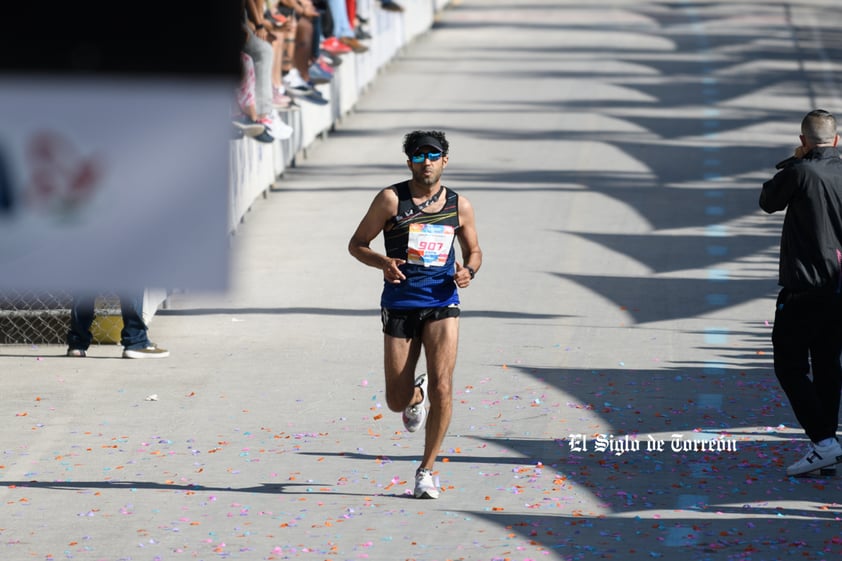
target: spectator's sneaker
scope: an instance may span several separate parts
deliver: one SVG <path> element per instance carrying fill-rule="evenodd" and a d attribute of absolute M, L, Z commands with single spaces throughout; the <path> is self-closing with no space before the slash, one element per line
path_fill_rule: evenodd
<path fill-rule="evenodd" d="M 341 56 L 331 53 L 323 49 L 320 49 L 320 57 L 324 58 L 328 63 L 331 67 L 335 68 L 341 65 L 343 61 Z"/>
<path fill-rule="evenodd" d="M 804 457 L 787 468 L 787 475 L 792 476 L 800 475 L 824 468 L 829 468 L 842 461 L 842 447 L 837 440 L 831 444 L 823 446 L 814 443 L 810 443 L 810 449 Z"/>
<path fill-rule="evenodd" d="M 304 80 L 297 69 L 291 69 L 283 79 L 284 85 L 287 93 L 294 96 L 297 95 L 308 95 L 313 91 L 313 87 Z"/>
<path fill-rule="evenodd" d="M 335 67 L 331 65 L 330 60 L 326 57 L 321 54 L 314 64 L 318 65 L 323 71 L 332 77 L 335 73 Z"/>
<path fill-rule="evenodd" d="M 292 99 L 284 93 L 277 90 L 276 89 L 273 93 L 272 103 L 274 108 L 282 111 L 288 110 Z"/>
<path fill-rule="evenodd" d="M 294 97 L 299 98 L 309 96 L 315 92 L 314 88 L 310 84 L 306 83 L 296 86 L 291 86 L 287 88 L 288 93 Z"/>
<path fill-rule="evenodd" d="M 150 343 L 147 347 L 136 349 L 124 349 L 122 356 L 124 358 L 136 359 L 157 358 L 165 358 L 169 356 L 169 351 L 159 348 L 154 343 Z"/>
<path fill-rule="evenodd" d="M 87 356 L 85 349 L 79 349 L 69 348 L 66 353 L 67 358 L 68 357 L 83 358 Z"/>
<path fill-rule="evenodd" d="M 322 84 L 329 83 L 332 79 L 333 76 L 325 71 L 318 64 L 314 62 L 309 69 L 310 78 L 314 85 L 317 84 Z"/>
<path fill-rule="evenodd" d="M 241 130 L 246 136 L 254 137 L 264 132 L 265 130 L 265 126 L 258 122 L 254 121 L 246 115 L 238 115 L 232 119 L 234 126 Z"/>
<path fill-rule="evenodd" d="M 264 19 L 269 20 L 274 26 L 274 27 L 279 29 L 283 27 L 286 22 L 287 22 L 288 18 L 282 14 L 278 13 L 274 13 L 267 9 L 264 13 Z"/>
<path fill-rule="evenodd" d="M 395 12 L 403 12 L 404 8 L 399 4 L 390 0 L 382 0 L 380 3 L 382 8 L 385 10 Z"/>
<path fill-rule="evenodd" d="M 316 105 L 323 106 L 329 104 L 329 100 L 323 97 L 322 93 L 316 89 L 312 89 L 309 93 L 300 95 L 299 98 L 307 101 Z"/>
<path fill-rule="evenodd" d="M 349 47 L 356 53 L 363 53 L 367 51 L 368 47 L 363 44 L 355 37 L 341 37 L 339 40 L 341 43 Z"/>
<path fill-rule="evenodd" d="M 360 40 L 365 40 L 372 39 L 372 36 L 368 32 L 362 25 L 358 25 L 354 30 L 356 38 Z"/>
<path fill-rule="evenodd" d="M 423 426 L 427 413 L 426 403 L 428 383 L 427 373 L 423 373 L 415 379 L 415 387 L 421 388 L 422 397 L 422 401 L 416 404 L 408 406 L 403 412 L 402 417 L 403 423 L 407 431 L 411 432 L 415 432 Z"/>
<path fill-rule="evenodd" d="M 266 128 L 266 132 L 274 138 L 276 139 L 285 140 L 289 139 L 294 131 L 294 129 L 282 120 L 276 110 L 272 110 L 274 111 L 268 116 L 261 119 L 260 121 Z"/>
<path fill-rule="evenodd" d="M 253 137 L 253 139 L 261 143 L 267 144 L 271 144 L 275 140 L 273 136 L 265 129 L 264 132 L 259 135 Z"/>
<path fill-rule="evenodd" d="M 439 489 L 436 487 L 431 470 L 422 468 L 416 471 L 415 482 L 414 497 L 420 499 L 435 499 L 439 498 Z"/>
<path fill-rule="evenodd" d="M 334 55 L 339 55 L 351 53 L 353 50 L 350 46 L 343 44 L 337 37 L 328 37 L 320 44 L 321 50 L 323 50 Z"/>

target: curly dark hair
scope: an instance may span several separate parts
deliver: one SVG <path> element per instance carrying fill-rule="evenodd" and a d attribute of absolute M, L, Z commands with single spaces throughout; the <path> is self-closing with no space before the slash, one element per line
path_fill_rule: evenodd
<path fill-rule="evenodd" d="M 428 131 L 416 130 L 405 135 L 403 143 L 403 150 L 405 154 L 410 155 L 409 150 L 416 142 L 420 137 L 428 136 L 436 139 L 440 143 L 444 155 L 447 155 L 449 151 L 449 144 L 443 131 L 432 130 Z"/>

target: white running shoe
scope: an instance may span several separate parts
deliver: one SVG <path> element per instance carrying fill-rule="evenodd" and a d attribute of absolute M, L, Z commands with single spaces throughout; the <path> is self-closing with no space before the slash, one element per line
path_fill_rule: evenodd
<path fill-rule="evenodd" d="M 415 379 L 415 387 L 421 387 L 422 401 L 416 404 L 408 406 L 403 412 L 402 417 L 403 423 L 407 431 L 411 432 L 415 432 L 423 426 L 427 413 L 426 403 L 428 380 L 426 373 L 423 373 Z"/>
<path fill-rule="evenodd" d="M 787 475 L 794 476 L 833 466 L 838 463 L 842 462 L 842 448 L 838 441 L 833 441 L 831 444 L 823 446 L 810 442 L 810 449 L 804 457 L 787 468 Z"/>
<path fill-rule="evenodd" d="M 280 117 L 276 109 L 269 114 L 258 121 L 265 126 L 268 133 L 275 139 L 284 140 L 289 139 L 294 131 L 292 127 L 286 124 Z"/>
<path fill-rule="evenodd" d="M 415 482 L 414 497 L 420 499 L 435 499 L 439 498 L 439 489 L 436 487 L 431 470 L 422 468 L 416 471 Z"/>
<path fill-rule="evenodd" d="M 169 351 L 159 348 L 155 343 L 149 343 L 146 347 L 138 349 L 125 349 L 122 354 L 122 358 L 137 359 L 164 358 L 169 357 Z"/>
<path fill-rule="evenodd" d="M 286 94 L 300 94 L 305 95 L 313 91 L 313 87 L 306 82 L 296 68 L 293 68 L 283 77 L 282 82 L 286 89 Z"/>

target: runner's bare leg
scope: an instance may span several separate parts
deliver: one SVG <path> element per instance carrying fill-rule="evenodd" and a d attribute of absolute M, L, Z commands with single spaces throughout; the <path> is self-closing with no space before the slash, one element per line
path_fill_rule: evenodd
<path fill-rule="evenodd" d="M 420 402 L 422 398 L 420 390 L 414 388 L 415 370 L 420 356 L 421 344 L 421 339 L 405 339 L 384 334 L 384 367 L 386 390 L 386 401 L 390 411 L 401 412 L 408 406 Z"/>
<path fill-rule="evenodd" d="M 426 322 L 422 336 L 429 379 L 428 388 L 430 407 L 426 422 L 425 447 L 420 468 L 431 469 L 437 457 L 450 424 L 452 413 L 452 380 L 457 356 L 459 319 L 455 317 Z"/>

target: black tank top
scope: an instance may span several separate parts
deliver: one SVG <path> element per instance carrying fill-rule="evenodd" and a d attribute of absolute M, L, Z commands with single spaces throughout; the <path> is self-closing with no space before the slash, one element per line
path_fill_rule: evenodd
<path fill-rule="evenodd" d="M 458 193 L 446 188 L 446 198 L 442 209 L 436 212 L 426 212 L 413 202 L 408 180 L 392 186 L 398 196 L 398 213 L 392 220 L 392 228 L 384 232 L 386 256 L 407 261 L 401 268 L 407 279 L 398 285 L 385 282 L 381 303 L 383 307 L 398 308 L 442 307 L 459 303 L 456 284 L 453 279 L 455 258 L 453 243 L 459 225 L 458 206 Z M 414 230 L 414 236 L 420 228 L 433 231 L 434 239 L 446 239 L 449 233 L 450 240 L 449 247 L 440 245 L 431 252 L 425 252 L 417 248 L 410 252 L 410 231 Z"/>

